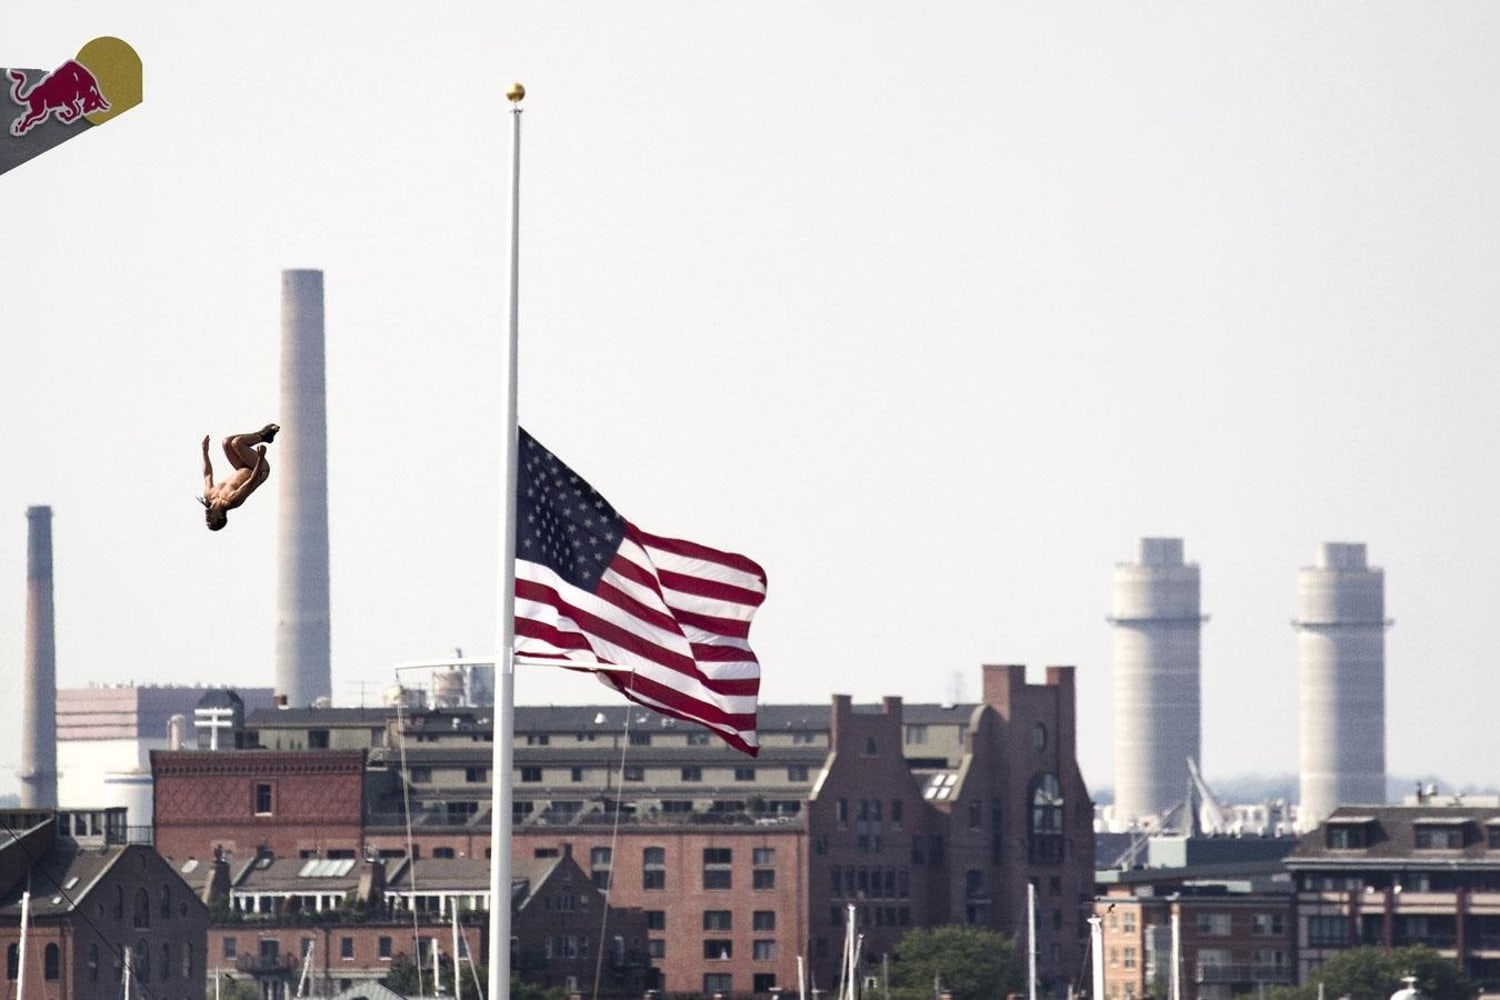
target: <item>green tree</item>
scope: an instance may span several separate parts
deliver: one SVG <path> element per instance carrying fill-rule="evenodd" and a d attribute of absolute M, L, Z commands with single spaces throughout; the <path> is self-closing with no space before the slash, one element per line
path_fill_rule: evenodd
<path fill-rule="evenodd" d="M 932 997 L 935 980 L 954 994 L 955 1000 L 1003 1000 L 1007 993 L 1020 992 L 1024 977 L 1013 939 L 987 929 L 963 925 L 909 930 L 897 943 L 891 966 L 892 993 L 905 1000 L 925 1000 Z"/>
<path fill-rule="evenodd" d="M 1317 1000 L 1320 983 L 1326 1000 L 1349 997 L 1353 1000 L 1385 1000 L 1405 986 L 1404 977 L 1412 976 L 1424 1000 L 1471 1000 L 1477 992 L 1476 985 L 1465 977 L 1458 965 L 1426 945 L 1412 945 L 1389 950 L 1376 946 L 1364 946 L 1341 952 L 1316 969 L 1304 985 L 1268 991 L 1267 1000 Z"/>

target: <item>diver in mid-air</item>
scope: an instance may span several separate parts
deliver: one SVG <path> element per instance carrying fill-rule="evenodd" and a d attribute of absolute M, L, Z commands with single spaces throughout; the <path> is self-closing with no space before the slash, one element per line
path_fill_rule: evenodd
<path fill-rule="evenodd" d="M 280 429 L 278 425 L 270 422 L 258 431 L 230 436 L 223 441 L 224 452 L 234 471 L 221 483 L 214 482 L 209 450 L 210 436 L 205 435 L 202 442 L 204 493 L 198 500 L 205 507 L 205 519 L 209 530 L 218 531 L 227 524 L 227 512 L 240 506 L 269 477 L 270 467 L 265 457 L 267 444 L 271 443 Z"/>

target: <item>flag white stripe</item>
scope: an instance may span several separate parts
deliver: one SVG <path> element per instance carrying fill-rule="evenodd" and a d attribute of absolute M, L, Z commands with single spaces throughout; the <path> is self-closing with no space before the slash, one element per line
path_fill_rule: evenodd
<path fill-rule="evenodd" d="M 518 638 L 517 650 L 521 655 L 538 645 L 565 656 L 572 662 L 599 664 L 600 659 L 676 689 L 686 696 L 737 713 L 754 713 L 756 697 L 728 695 L 711 689 L 692 676 L 655 662 L 586 630 L 555 606 L 517 595 L 516 616 L 585 637 L 596 652 L 594 658 L 581 651 L 556 647 L 542 640 L 525 637 Z M 516 577 L 556 589 L 563 600 L 628 632 L 633 633 L 690 661 L 695 660 L 685 637 L 659 629 L 595 595 L 572 586 L 543 564 L 517 559 Z M 759 676 L 759 663 L 751 661 L 701 662 L 697 666 L 707 679 L 744 679 Z"/>

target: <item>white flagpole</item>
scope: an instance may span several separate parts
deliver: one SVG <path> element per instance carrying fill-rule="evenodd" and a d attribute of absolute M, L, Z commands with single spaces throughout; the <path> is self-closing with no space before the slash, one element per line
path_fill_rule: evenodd
<path fill-rule="evenodd" d="M 488 993 L 491 1000 L 505 1000 L 510 996 L 511 872 L 514 675 L 514 609 L 515 497 L 517 485 L 517 402 L 520 146 L 521 101 L 525 95 L 524 87 L 517 83 L 509 88 L 506 95 L 512 106 L 511 224 L 509 248 L 509 305 L 507 347 L 507 384 L 503 431 L 500 451 L 503 510 L 498 581 L 496 658 L 497 678 L 493 747 L 490 888 L 489 974 Z"/>
<path fill-rule="evenodd" d="M 1036 883 L 1032 880 L 1028 880 L 1027 887 L 1028 964 L 1028 1000 L 1037 1000 L 1037 961 L 1036 916 L 1037 905 L 1036 894 Z"/>

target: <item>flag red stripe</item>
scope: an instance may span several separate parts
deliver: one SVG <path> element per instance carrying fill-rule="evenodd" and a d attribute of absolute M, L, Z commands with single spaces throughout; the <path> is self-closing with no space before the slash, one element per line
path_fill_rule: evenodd
<path fill-rule="evenodd" d="M 764 601 L 764 593 L 751 591 L 723 582 L 674 572 L 658 567 L 657 574 L 663 587 L 675 591 L 724 602 L 747 606 L 746 617 Z"/>
<path fill-rule="evenodd" d="M 642 544 L 688 558 L 694 558 L 717 563 L 758 578 L 764 582 L 766 576 L 765 571 L 757 563 L 745 556 L 711 548 L 700 544 L 680 539 L 672 539 L 646 532 L 627 520 L 627 530 Z"/>

